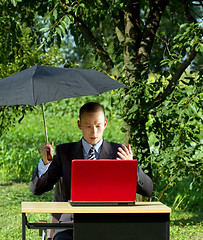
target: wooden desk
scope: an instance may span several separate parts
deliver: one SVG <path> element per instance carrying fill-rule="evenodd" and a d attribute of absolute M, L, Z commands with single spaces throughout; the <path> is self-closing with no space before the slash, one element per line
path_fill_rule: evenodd
<path fill-rule="evenodd" d="M 171 209 L 160 202 L 137 202 L 135 206 L 102 206 L 72 207 L 68 202 L 22 202 L 22 239 L 25 240 L 25 227 L 33 224 L 27 222 L 26 213 L 74 213 L 74 223 L 73 227 L 74 235 L 74 240 L 114 240 L 112 239 L 121 240 L 134 240 L 138 239 L 147 240 L 169 240 L 169 225 Z M 62 227 L 73 228 L 70 224 L 61 225 L 61 224 L 56 225 L 50 224 L 43 226 L 39 224 L 35 224 L 34 228 L 57 228 Z"/>

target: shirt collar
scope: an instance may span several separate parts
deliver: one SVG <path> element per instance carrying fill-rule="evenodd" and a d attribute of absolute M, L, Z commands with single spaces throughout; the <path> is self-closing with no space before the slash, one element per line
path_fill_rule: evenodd
<path fill-rule="evenodd" d="M 89 144 L 86 140 L 83 139 L 85 138 L 82 138 L 82 143 L 83 149 L 84 149 L 86 154 L 88 154 L 90 149 L 92 146 L 93 145 Z M 101 146 L 103 142 L 103 137 L 100 141 L 93 146 L 96 152 L 99 153 L 100 149 Z"/>

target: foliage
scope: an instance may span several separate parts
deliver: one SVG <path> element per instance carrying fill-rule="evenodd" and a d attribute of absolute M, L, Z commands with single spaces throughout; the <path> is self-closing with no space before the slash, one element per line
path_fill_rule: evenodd
<path fill-rule="evenodd" d="M 64 116 L 64 115 L 70 117 L 78 117 L 78 111 L 83 104 L 90 101 L 94 101 L 98 102 L 104 107 L 107 120 L 112 120 L 112 122 L 115 118 L 120 116 L 120 112 L 121 110 L 120 105 L 121 95 L 120 97 L 121 91 L 122 90 L 112 90 L 112 91 L 104 93 L 100 95 L 91 96 L 74 98 L 61 100 L 62 101 L 52 102 L 46 103 L 47 113 L 49 115 Z"/>
<path fill-rule="evenodd" d="M 158 167 L 161 172 L 161 175 L 165 175 L 169 176 L 175 172 L 173 177 L 192 175 L 195 179 L 200 178 L 202 166 L 202 125 L 202 101 L 203 99 L 200 75 L 186 78 L 186 82 L 181 82 L 173 93 L 164 103 L 154 110 L 150 111 L 149 116 L 149 121 L 147 122 L 148 134 L 153 161 L 152 168 L 156 169 L 155 165 L 159 163 Z M 167 125 L 167 129 L 163 128 Z"/>
<path fill-rule="evenodd" d="M 165 71 L 158 74 L 151 73 L 147 79 L 144 72 L 141 78 L 131 84 L 130 90 L 126 92 L 123 109 L 126 109 L 123 116 L 125 120 L 130 127 L 130 142 L 135 146 L 134 151 L 141 163 L 142 167 L 149 170 L 149 173 L 153 175 L 153 180 L 155 184 L 155 189 L 159 191 L 164 191 L 168 184 L 173 187 L 180 188 L 180 182 L 186 178 L 190 181 L 186 183 L 184 191 L 181 196 L 186 196 L 187 188 L 194 191 L 201 191 L 202 161 L 203 157 L 202 138 L 202 103 L 203 99 L 202 90 L 202 74 L 201 70 L 198 74 L 188 70 L 181 78 L 176 78 L 177 73 L 181 67 L 178 66 L 185 64 L 184 56 L 188 57 L 186 53 L 192 49 L 200 50 L 202 46 L 201 32 L 198 24 L 191 24 L 187 29 L 185 24 L 180 27 L 180 31 L 184 30 L 184 34 L 178 34 L 174 39 L 175 43 L 171 42 L 170 57 L 166 58 L 162 62 L 166 68 L 170 67 L 170 73 Z M 191 192 L 188 192 L 186 203 L 189 198 Z M 161 178 L 162 184 L 159 183 Z M 193 203 L 189 201 L 189 205 Z M 147 143 L 144 146 L 143 142 Z M 194 206 L 196 201 L 193 201 Z"/>
<path fill-rule="evenodd" d="M 43 65 L 54 65 L 62 63 L 62 58 L 57 47 L 46 50 L 48 51 L 45 53 L 39 50 L 37 45 L 33 45 L 33 40 L 31 30 L 25 26 L 25 24 L 20 25 L 20 23 L 18 23 L 19 36 L 16 36 L 16 45 L 9 46 L 12 51 L 6 50 L 1 52 L 2 57 L 0 63 L 0 79 L 25 69 L 32 66 L 36 64 Z M 16 119 L 20 119 L 24 115 L 26 111 L 31 111 L 33 108 L 30 106 L 0 106 L 0 136 L 16 123 Z M 4 20 L 0 19 L 0 24 L 2 24 L 2 28 L 0 30 L 4 30 L 8 24 L 7 19 L 3 18 Z M 2 37 L 8 34 L 8 32 L 4 33 L 2 31 Z M 4 59 L 5 55 L 8 58 Z M 8 18 L 12 16 L 7 15 Z M 1 44 L 4 45 L 3 41 Z"/>

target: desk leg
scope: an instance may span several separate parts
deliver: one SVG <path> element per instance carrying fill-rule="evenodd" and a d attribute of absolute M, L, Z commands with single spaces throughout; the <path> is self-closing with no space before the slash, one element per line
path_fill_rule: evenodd
<path fill-rule="evenodd" d="M 27 219 L 25 213 L 22 213 L 22 240 L 26 240 L 26 227 Z"/>
<path fill-rule="evenodd" d="M 169 240 L 169 214 L 151 214 L 145 213 L 141 214 L 137 213 L 135 214 L 131 213 L 121 214 L 118 213 L 114 214 L 102 214 L 74 214 L 74 240 L 124 240 L 141 240 Z"/>

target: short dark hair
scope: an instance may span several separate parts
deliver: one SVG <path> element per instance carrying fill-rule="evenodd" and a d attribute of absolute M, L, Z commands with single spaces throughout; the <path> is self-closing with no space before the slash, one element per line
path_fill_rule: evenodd
<path fill-rule="evenodd" d="M 96 102 L 89 102 L 85 104 L 80 108 L 79 117 L 81 121 L 81 117 L 84 112 L 92 113 L 95 112 L 102 111 L 104 114 L 105 117 L 105 111 L 103 107 L 103 106 Z"/>

